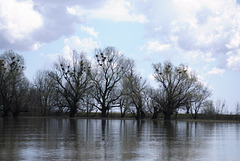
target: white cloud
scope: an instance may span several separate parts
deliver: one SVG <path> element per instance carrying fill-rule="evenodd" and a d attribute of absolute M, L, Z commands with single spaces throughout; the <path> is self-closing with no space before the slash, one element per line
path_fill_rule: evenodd
<path fill-rule="evenodd" d="M 42 15 L 34 10 L 34 5 L 32 0 L 19 1 L 15 0 L 10 0 L 6 1 L 0 0 L 0 49 L 5 49 L 9 48 L 13 49 L 17 48 L 18 49 L 37 49 L 40 44 L 39 42 L 33 41 L 33 35 L 36 31 L 42 27 L 44 23 Z"/>
<path fill-rule="evenodd" d="M 64 41 L 65 47 L 63 48 L 69 48 L 73 50 L 75 50 L 79 52 L 84 52 L 91 53 L 95 48 L 99 48 L 99 43 L 95 41 L 91 38 L 85 38 L 81 39 L 77 36 L 73 36 L 69 38 L 66 38 Z M 69 47 L 66 47 L 67 46 Z"/>
<path fill-rule="evenodd" d="M 69 1 L 58 1 L 40 0 L 42 1 L 34 0 L 0 0 L 0 49 L 29 50 L 36 50 L 39 46 L 56 40 L 63 36 L 67 37 L 75 32 L 75 28 L 76 24 L 80 24 L 84 21 L 84 17 L 74 16 L 73 14 L 69 14 L 66 9 L 66 6 L 73 6 L 78 5 L 87 10 L 93 10 L 97 8 L 101 8 L 106 0 L 91 0 L 91 4 L 89 1 L 79 1 L 75 0 Z"/>
<path fill-rule="evenodd" d="M 132 4 L 128 1 L 124 0 L 107 0 L 103 7 L 98 9 L 85 9 L 80 6 L 67 7 L 67 11 L 71 14 L 81 16 L 87 16 L 98 19 L 102 19 L 114 21 L 118 22 L 122 21 L 127 22 L 136 22 L 143 23 L 147 22 L 147 20 L 145 16 L 141 14 L 139 14 L 133 13 L 136 11 Z"/>
<path fill-rule="evenodd" d="M 43 25 L 43 22 L 42 17 L 38 12 L 34 11 L 33 7 L 33 3 L 31 0 L 25 1 L 21 1 L 11 0 L 5 1 L 1 0 L 0 3 L 0 32 L 5 32 L 6 36 L 5 38 L 9 40 L 12 44 L 13 43 L 18 40 L 21 40 L 29 36 L 30 33 L 39 28 Z"/>
<path fill-rule="evenodd" d="M 227 60 L 227 67 L 235 71 L 240 71 L 240 54 L 239 53 L 234 55 L 232 54 L 230 54 L 229 58 Z"/>
<path fill-rule="evenodd" d="M 210 63 L 215 61 L 216 59 L 213 55 L 213 54 L 209 52 L 210 53 L 204 53 L 200 51 L 196 51 L 198 50 L 194 51 L 188 51 L 183 53 L 183 58 L 184 56 L 185 60 L 190 60 L 188 61 L 195 64 L 198 63 Z"/>
<path fill-rule="evenodd" d="M 50 54 L 46 56 L 47 60 L 47 63 L 51 64 L 56 61 L 59 57 L 62 57 L 66 59 L 67 60 L 72 60 L 73 52 L 73 50 L 75 50 L 79 53 L 82 52 L 86 52 L 87 54 L 87 58 L 92 61 L 90 56 L 88 55 L 95 50 L 93 49 L 98 48 L 100 46 L 98 42 L 92 40 L 92 38 L 85 38 L 81 39 L 77 36 L 71 36 L 71 37 L 64 39 L 64 46 L 61 52 L 61 53 Z"/>
<path fill-rule="evenodd" d="M 215 61 L 221 65 L 222 67 L 227 66 L 226 61 L 226 53 L 232 50 L 234 54 L 240 46 L 240 7 L 235 0 L 210 0 L 193 1 L 185 0 L 171 0 L 167 1 L 149 0 L 148 1 L 142 2 L 135 1 L 138 10 L 147 17 L 148 21 L 145 25 L 148 32 L 147 35 L 152 38 L 158 38 L 159 42 L 172 45 L 170 47 L 179 48 L 186 52 L 191 52 L 201 54 L 195 57 L 204 58 L 208 63 Z M 228 67 L 232 63 L 232 58 L 229 57 Z"/>
<path fill-rule="evenodd" d="M 213 67 L 215 68 L 211 68 L 213 69 L 206 74 L 208 75 L 221 75 L 226 71 L 223 69 L 219 69 L 221 68 Z"/>
<path fill-rule="evenodd" d="M 148 41 L 147 44 L 148 45 L 147 48 L 148 51 L 158 52 L 168 49 L 170 46 L 170 44 L 161 44 L 157 41 Z"/>
<path fill-rule="evenodd" d="M 156 79 L 154 78 L 153 74 L 149 74 L 148 77 L 149 79 L 153 81 L 154 80 Z"/>
<path fill-rule="evenodd" d="M 97 38 L 99 33 L 95 31 L 96 30 L 92 27 L 87 27 L 81 26 L 81 30 L 85 31 L 90 35 L 96 38 Z"/>

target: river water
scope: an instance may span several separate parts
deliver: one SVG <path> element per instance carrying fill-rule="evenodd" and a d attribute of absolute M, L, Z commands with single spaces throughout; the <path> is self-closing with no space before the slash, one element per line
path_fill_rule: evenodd
<path fill-rule="evenodd" d="M 159 160 L 181 160 L 185 161 L 189 160 L 210 161 L 234 161 L 240 160 L 240 123 L 193 122 L 189 121 L 167 121 L 169 122 L 146 120 L 142 121 L 128 120 L 109 120 L 87 119 L 44 118 L 34 118 L 4 119 L 0 118 L 0 161 L 10 161 L 27 160 L 31 161 L 38 160 L 98 160 L 107 160 L 111 161 L 124 160 L 144 161 Z"/>

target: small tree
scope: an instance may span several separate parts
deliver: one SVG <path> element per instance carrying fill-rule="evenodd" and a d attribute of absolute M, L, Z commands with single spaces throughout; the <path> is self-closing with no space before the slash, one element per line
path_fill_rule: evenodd
<path fill-rule="evenodd" d="M 126 114 L 130 109 L 131 104 L 130 99 L 126 93 L 125 95 L 123 90 L 122 96 L 118 99 L 118 102 L 120 110 L 121 118 L 124 118 Z"/>
<path fill-rule="evenodd" d="M 190 110 L 193 117 L 195 120 L 197 117 L 197 115 L 202 107 L 205 100 L 206 101 L 211 95 L 211 93 L 207 87 L 202 84 L 203 83 L 197 82 L 199 83 L 196 83 L 194 90 L 193 89 L 192 93 L 189 93 L 189 97 L 188 101 L 185 101 L 190 103 Z"/>
<path fill-rule="evenodd" d="M 152 115 L 152 119 L 157 119 L 157 118 L 159 114 L 160 113 L 162 112 L 162 108 L 161 106 L 163 101 L 164 103 L 164 96 L 160 95 L 162 94 L 158 88 L 158 90 L 154 89 L 150 89 L 152 90 L 149 90 L 150 104 L 151 109 L 152 107 L 151 112 L 153 113 Z"/>
<path fill-rule="evenodd" d="M 227 113 L 226 104 L 226 102 L 223 98 L 222 100 L 218 99 L 215 104 L 215 111 L 218 115 L 219 114 Z"/>
<path fill-rule="evenodd" d="M 203 103 L 202 113 L 208 115 L 216 114 L 216 112 L 213 102 L 214 101 L 208 100 Z"/>
<path fill-rule="evenodd" d="M 240 115 L 240 103 L 238 102 L 236 102 L 235 108 L 236 106 L 235 111 L 236 116 L 237 115 Z"/>

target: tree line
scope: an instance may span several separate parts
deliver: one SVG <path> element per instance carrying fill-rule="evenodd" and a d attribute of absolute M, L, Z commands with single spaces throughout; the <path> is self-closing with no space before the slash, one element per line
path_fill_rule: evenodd
<path fill-rule="evenodd" d="M 190 72 L 185 64 L 174 66 L 171 62 L 167 61 L 161 63 L 153 64 L 154 75 L 153 75 L 158 87 L 154 88 L 150 86 L 146 79 L 142 78 L 140 74 L 136 71 L 134 61 L 124 56 L 113 47 L 108 47 L 104 49 L 96 49 L 94 55 L 94 61 L 88 60 L 85 53 L 72 52 L 72 59 L 66 59 L 61 57 L 54 63 L 52 69 L 37 71 L 34 81 L 30 83 L 24 74 L 25 67 L 24 58 L 12 50 L 8 50 L 0 55 L 0 110 L 4 118 L 12 114 L 16 118 L 20 112 L 26 112 L 39 113 L 43 115 L 68 113 L 69 117 L 73 117 L 79 112 L 83 112 L 87 115 L 93 112 L 101 112 L 102 119 L 108 117 L 110 111 L 114 109 L 120 112 L 122 118 L 128 113 L 131 113 L 137 120 L 146 118 L 146 114 L 151 115 L 152 119 L 156 119 L 161 112 L 164 116 L 164 120 L 168 120 L 174 114 L 181 110 L 191 114 L 195 120 L 199 112 L 210 109 L 212 100 L 209 100 L 211 94 L 211 90 L 197 79 L 195 72 Z"/>

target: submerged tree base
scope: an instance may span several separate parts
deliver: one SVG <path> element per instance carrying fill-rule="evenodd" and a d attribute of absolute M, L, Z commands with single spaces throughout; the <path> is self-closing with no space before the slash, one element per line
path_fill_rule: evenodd
<path fill-rule="evenodd" d="M 178 114 L 176 118 L 175 115 L 171 115 L 171 117 L 167 117 L 167 120 L 165 117 L 163 113 L 159 113 L 158 117 L 154 119 L 152 118 L 153 116 L 153 114 L 147 113 L 144 119 L 140 119 L 143 120 L 161 120 L 165 121 L 172 120 L 183 120 L 202 121 L 214 121 L 233 122 L 240 122 L 240 115 L 214 114 L 210 115 L 200 114 L 199 113 L 197 119 L 194 119 L 191 114 Z M 104 118 L 102 117 L 102 113 L 98 112 L 94 112 L 86 114 L 86 112 L 80 112 L 75 114 L 75 116 L 71 117 L 69 117 L 69 113 L 55 114 L 57 113 L 50 113 L 47 115 L 41 115 L 41 113 L 33 112 L 20 112 L 19 115 L 19 117 L 56 117 L 73 118 L 77 118 L 82 119 L 80 118 L 97 119 L 108 119 L 131 120 L 136 120 L 136 119 L 133 114 L 127 113 L 126 114 L 124 118 L 121 117 L 121 113 L 110 113 Z M 0 117 L 3 117 L 3 111 L 0 111 Z M 14 117 L 13 114 L 10 113 L 7 117 Z"/>

